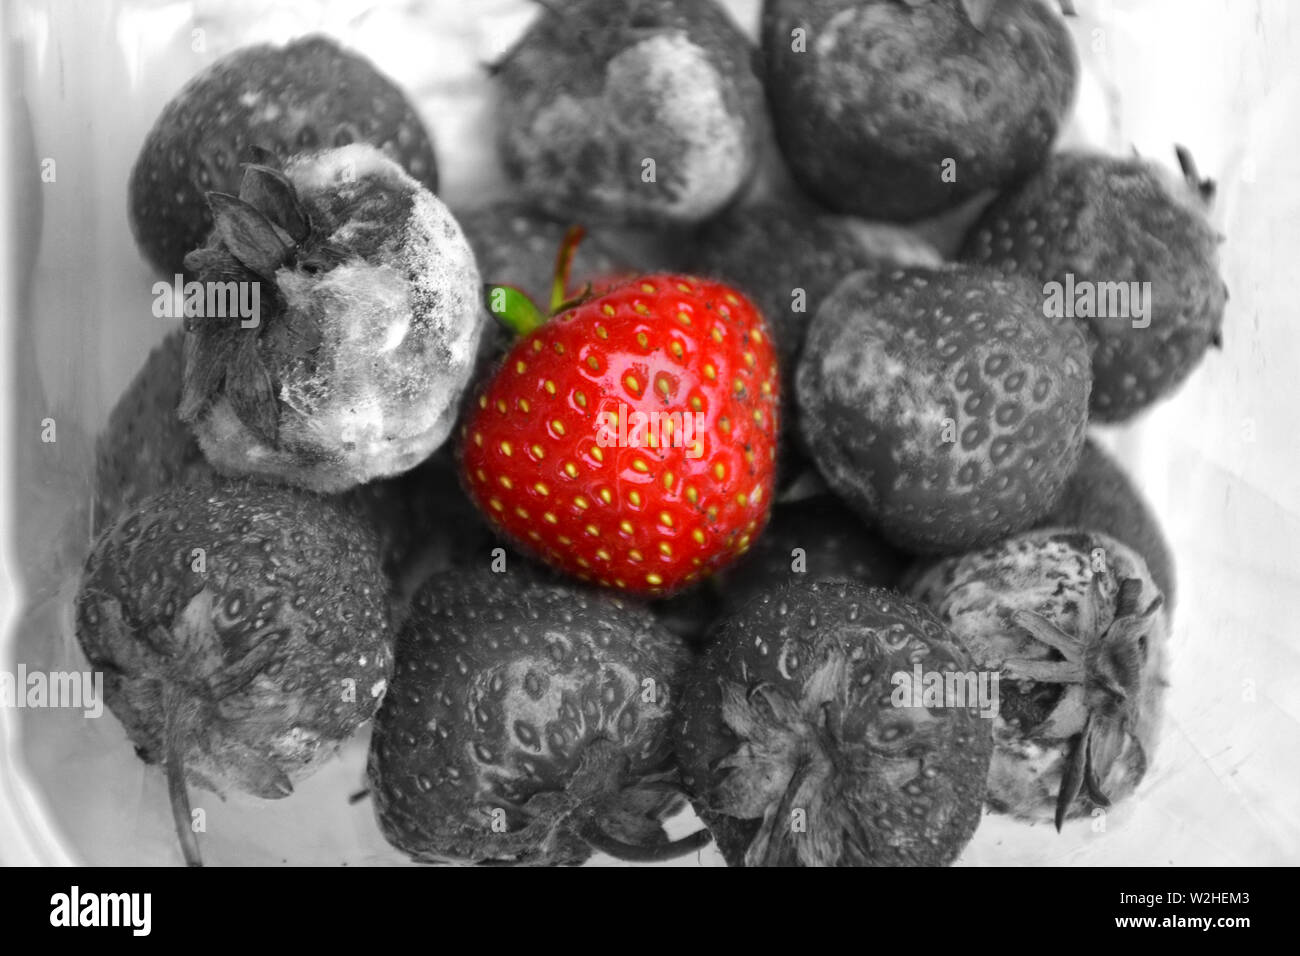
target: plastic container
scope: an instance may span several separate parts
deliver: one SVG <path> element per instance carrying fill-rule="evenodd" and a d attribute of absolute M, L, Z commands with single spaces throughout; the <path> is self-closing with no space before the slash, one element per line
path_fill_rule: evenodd
<path fill-rule="evenodd" d="M 1223 352 L 1211 356 L 1178 395 L 1128 427 L 1099 432 L 1143 488 L 1162 520 L 1177 558 L 1181 597 L 1175 621 L 1167 718 L 1157 759 L 1137 797 L 1109 813 L 1104 831 L 1075 825 L 1062 834 L 989 816 L 960 864 L 1271 864 L 1300 863 L 1300 650 L 1290 602 L 1300 600 L 1300 434 L 1293 423 L 1300 336 L 1292 277 L 1300 256 L 1300 186 L 1291 168 L 1300 150 L 1300 9 L 1285 1 L 1081 0 L 1072 27 L 1086 70 L 1068 142 L 1123 153 L 1133 149 L 1173 166 L 1173 143 L 1186 144 L 1219 186 L 1215 223 L 1228 236 L 1223 267 L 1231 293 Z M 71 600 L 88 539 L 93 443 L 116 397 L 172 322 L 151 315 L 152 274 L 133 246 L 126 218 L 126 178 L 143 136 L 162 106 L 191 74 L 239 45 L 323 30 L 371 58 L 414 97 L 439 151 L 444 197 L 453 207 L 503 190 L 490 136 L 489 85 L 481 67 L 504 51 L 536 12 L 527 0 L 424 0 L 416 2 L 167 3 L 17 0 L 4 10 L 5 222 L 9 233 L 0 370 L 3 524 L 0 540 L 0 672 L 85 670 L 72 630 Z M 179 862 L 161 773 L 140 763 L 112 714 L 89 720 L 73 709 L 0 709 L 0 863 L 173 864 Z M 362 786 L 365 734 L 283 802 L 192 794 L 208 815 L 203 853 L 214 864 L 400 864 L 406 860 L 382 840 L 367 804 L 347 801 Z M 756 31 L 759 0 L 726 3 L 751 35 Z M 957 227 L 948 222 L 929 228 L 931 237 L 950 245 Z M 680 863 L 722 864 L 712 849 Z"/>

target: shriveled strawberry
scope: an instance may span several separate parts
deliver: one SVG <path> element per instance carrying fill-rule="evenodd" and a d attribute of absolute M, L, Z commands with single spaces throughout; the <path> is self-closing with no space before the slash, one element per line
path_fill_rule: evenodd
<path fill-rule="evenodd" d="M 93 668 L 104 673 L 105 699 L 145 761 L 166 766 L 179 836 L 188 862 L 200 860 L 186 797 L 187 783 L 220 793 L 235 789 L 268 799 L 284 797 L 375 712 L 390 672 L 389 595 L 373 533 L 344 506 L 309 493 L 247 481 L 222 481 L 211 487 L 173 487 L 145 499 L 101 535 L 86 562 L 77 598 L 77 636 Z"/>
<path fill-rule="evenodd" d="M 203 283 L 240 283 L 259 294 L 252 322 L 230 318 L 224 309 L 187 316 L 188 341 L 181 418 L 193 426 L 205 455 L 222 473 L 266 475 L 319 492 L 339 492 L 374 479 L 406 472 L 421 462 L 450 436 L 486 321 L 478 272 L 469 246 L 444 204 L 371 145 L 355 145 L 296 155 L 280 170 L 259 163 L 246 166 L 238 197 L 210 193 L 216 223 L 206 244 L 185 258 Z"/>
<path fill-rule="evenodd" d="M 413 107 L 402 92 L 362 56 L 343 49 L 325 36 L 308 36 L 281 47 L 257 45 L 238 50 L 201 71 L 168 103 L 148 134 L 131 173 L 129 207 L 132 231 L 141 249 L 157 268 L 169 274 L 182 272 L 184 255 L 204 241 L 214 222 L 205 196 L 211 191 L 237 193 L 250 148 L 264 149 L 283 161 L 296 152 L 365 142 L 381 149 L 432 192 L 437 188 L 436 160 L 431 142 Z"/>
<path fill-rule="evenodd" d="M 380 826 L 389 842 L 418 861 L 544 865 L 580 863 L 595 849 L 628 858 L 651 857 L 699 847 L 700 836 L 671 844 L 658 821 L 682 804 L 680 791 L 673 787 L 669 731 L 688 657 L 684 644 L 657 624 L 646 610 L 597 593 L 534 581 L 531 574 L 451 571 L 431 579 L 417 596 L 412 615 L 398 638 L 394 679 L 376 720 L 368 771 Z"/>
<path fill-rule="evenodd" d="M 940 561 L 918 573 L 908 590 L 931 608 L 969 650 L 979 667 L 1001 670 L 1000 712 L 994 723 L 995 752 L 990 767 L 988 801 L 993 810 L 1029 820 L 1054 819 L 1058 831 L 1066 819 L 1085 815 L 1092 807 L 1107 807 L 1132 793 L 1151 765 L 1163 706 L 1168 620 L 1162 609 L 1162 597 L 1142 559 L 1127 546 L 1104 534 L 1056 527 L 1014 536 L 989 548 Z"/>
<path fill-rule="evenodd" d="M 499 528 L 538 557 L 586 581 L 646 596 L 666 596 L 712 573 L 745 552 L 766 522 L 773 491 L 780 385 L 775 352 L 766 324 L 752 304 L 728 286 L 683 275 L 655 274 L 635 279 L 565 310 L 524 337 L 512 350 L 471 409 L 462 431 L 462 478 L 477 504 Z"/>
<path fill-rule="evenodd" d="M 934 866 L 950 864 L 972 836 L 979 821 L 992 744 L 990 724 L 973 705 L 947 696 L 933 706 L 902 706 L 894 676 L 921 667 L 933 673 L 968 673 L 972 666 L 964 648 L 928 610 L 898 595 L 850 581 L 787 585 L 768 593 L 725 622 L 690 678 L 680 710 L 677 750 L 682 778 L 729 864 L 748 866 Z"/>
<path fill-rule="evenodd" d="M 1070 319 L 1044 317 L 1035 290 L 1027 283 L 982 270 L 956 267 L 941 269 L 900 269 L 881 276 L 863 272 L 850 277 L 825 301 L 813 321 L 797 375 L 800 422 L 805 441 L 828 485 L 896 545 L 915 552 L 953 551 L 991 542 L 1031 525 L 1052 506 L 1077 461 L 1086 431 L 1090 378 L 1085 338 Z"/>
<path fill-rule="evenodd" d="M 1228 291 L 1219 271 L 1218 245 L 1222 240 L 1205 215 L 1214 194 L 1214 182 L 1200 177 L 1187 150 L 1177 149 L 1183 180 L 1144 160 L 1068 152 L 1055 155 L 1036 175 L 996 199 L 970 231 L 961 254 L 962 259 L 1025 275 L 1042 284 L 1043 307 L 1074 316 L 1093 344 L 1091 413 L 1095 421 L 1123 422 L 1173 392 L 1196 368 L 1211 347 L 1219 347 Z"/>

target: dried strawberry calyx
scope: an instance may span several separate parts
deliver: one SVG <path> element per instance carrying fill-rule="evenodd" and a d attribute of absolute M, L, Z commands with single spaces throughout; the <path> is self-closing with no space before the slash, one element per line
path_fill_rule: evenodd
<path fill-rule="evenodd" d="M 239 661 L 227 661 L 229 646 L 213 628 L 214 593 L 206 586 L 198 591 L 174 617 L 166 634 L 154 633 L 152 643 L 158 648 L 167 648 L 168 663 L 153 683 L 151 698 L 161 710 L 163 768 L 166 776 L 173 819 L 185 861 L 192 868 L 203 864 L 192 822 L 187 784 L 192 780 L 214 793 L 223 792 L 222 781 L 212 780 L 186 765 L 187 754 L 220 750 L 227 783 L 260 797 L 274 799 L 290 795 L 294 789 L 287 775 L 272 760 L 244 742 L 223 735 L 224 721 L 247 716 L 246 709 L 255 706 L 266 707 L 265 700 L 237 707 L 231 701 L 265 670 L 278 649 L 274 624 L 246 638 L 249 648 Z"/>
<path fill-rule="evenodd" d="M 193 424 L 224 390 L 238 419 L 264 442 L 276 446 L 279 438 L 278 385 L 264 353 L 269 341 L 282 361 L 311 363 L 321 340 L 315 327 L 289 328 L 283 320 L 286 307 L 277 282 L 277 272 L 286 267 L 313 274 L 330 270 L 347 259 L 349 255 L 313 229 L 310 217 L 290 180 L 272 164 L 272 158 L 262 150 L 258 162 L 246 163 L 238 197 L 214 191 L 207 196 L 215 224 L 206 245 L 187 254 L 183 264 L 202 283 L 258 283 L 259 311 L 255 323 L 247 327 L 239 316 L 191 315 L 186 318 L 186 330 L 196 335 L 196 348 L 187 368 L 179 417 Z"/>
<path fill-rule="evenodd" d="M 184 758 L 187 736 L 191 723 L 187 718 L 188 706 L 180 691 L 170 686 L 163 693 L 164 719 L 164 766 L 174 824 L 186 865 L 190 867 L 202 867 L 202 860 L 196 834 L 192 822 L 192 813 L 188 795 Z"/>
<path fill-rule="evenodd" d="M 716 764 L 726 774 L 711 795 L 710 804 L 719 812 L 739 819 L 762 820 L 745 853 L 745 866 L 810 866 L 869 865 L 879 852 L 861 816 L 863 809 L 879 803 L 873 789 L 911 779 L 922 771 L 929 744 L 921 727 L 895 747 L 865 739 L 848 740 L 838 733 L 848 660 L 844 653 L 832 653 L 805 684 L 799 702 L 768 683 L 760 683 L 748 688 L 728 680 L 721 683 L 723 720 L 740 742 L 734 751 Z M 796 809 L 804 814 L 805 827 L 798 831 L 792 824 Z"/>
<path fill-rule="evenodd" d="M 594 850 L 629 861 L 654 861 L 671 859 L 702 848 L 711 838 L 704 829 L 677 840 L 669 840 L 661 823 L 683 805 L 686 797 L 670 771 L 630 779 L 627 756 L 615 742 L 599 739 L 584 751 L 579 768 L 564 790 L 539 792 L 515 808 L 529 817 L 525 826 L 505 834 L 494 834 L 491 844 L 495 859 L 485 861 L 486 865 L 553 864 L 567 862 L 581 862 Z"/>
<path fill-rule="evenodd" d="M 1111 804 L 1102 784 L 1128 745 L 1134 746 L 1139 760 L 1145 760 L 1140 741 L 1134 733 L 1149 623 L 1164 601 L 1159 595 L 1142 610 L 1137 609 L 1144 584 L 1137 578 L 1124 578 L 1113 589 L 1107 572 L 1095 572 L 1086 595 L 1080 602 L 1075 636 L 1071 636 L 1037 613 L 1018 610 L 1012 620 L 1035 640 L 1059 653 L 1061 660 L 1011 659 L 1003 663 L 1002 674 L 1007 679 L 1065 685 L 1067 690 L 1046 720 L 1028 733 L 1030 737 L 1072 738 L 1055 810 L 1055 825 L 1059 832 L 1071 806 L 1085 788 L 1092 802 L 1105 808 Z"/>
<path fill-rule="evenodd" d="M 1214 202 L 1217 190 L 1216 182 L 1211 178 L 1202 178 L 1190 151 L 1182 145 L 1175 145 L 1175 152 L 1180 168 L 1189 187 L 1199 199 L 1203 207 L 1208 211 Z M 1223 344 L 1221 331 L 1216 328 L 1211 332 L 1210 343 L 1214 349 L 1221 349 Z M 1218 243 L 1224 242 L 1226 237 L 1221 233 L 1216 233 Z M 1226 285 L 1224 288 L 1225 302 L 1227 298 Z"/>
<path fill-rule="evenodd" d="M 1211 178 L 1202 178 L 1190 150 L 1182 145 L 1175 145 L 1175 153 L 1181 170 L 1188 185 L 1200 198 L 1203 204 L 1208 207 L 1213 203 L 1217 190 L 1217 183 Z"/>

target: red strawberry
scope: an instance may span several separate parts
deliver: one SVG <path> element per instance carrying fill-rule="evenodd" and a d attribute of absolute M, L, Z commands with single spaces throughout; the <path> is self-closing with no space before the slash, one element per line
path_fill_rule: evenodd
<path fill-rule="evenodd" d="M 343 49 L 325 36 L 308 36 L 282 47 L 252 45 L 224 57 L 194 77 L 166 106 L 146 138 L 131 174 L 129 208 L 132 231 L 143 252 L 156 267 L 169 274 L 182 271 L 184 255 L 204 241 L 214 221 L 205 197 L 210 191 L 237 193 L 250 146 L 263 149 L 283 160 L 295 152 L 362 142 L 380 148 L 432 192 L 438 187 L 433 145 L 405 94 L 363 57 Z"/>
<path fill-rule="evenodd" d="M 772 499 L 780 385 L 775 352 L 766 324 L 753 305 L 727 285 L 681 275 L 655 274 L 632 280 L 565 310 L 515 345 L 471 410 L 462 432 L 462 477 L 474 500 L 501 530 L 549 563 L 584 580 L 642 595 L 666 596 L 728 564 L 746 550 L 765 524 Z"/>

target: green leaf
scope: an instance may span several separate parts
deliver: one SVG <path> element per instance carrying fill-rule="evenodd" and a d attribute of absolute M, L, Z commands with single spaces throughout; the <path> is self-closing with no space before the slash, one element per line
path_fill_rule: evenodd
<path fill-rule="evenodd" d="M 488 311 L 520 338 L 544 324 L 546 318 L 526 294 L 515 288 L 503 285 L 485 287 Z"/>

